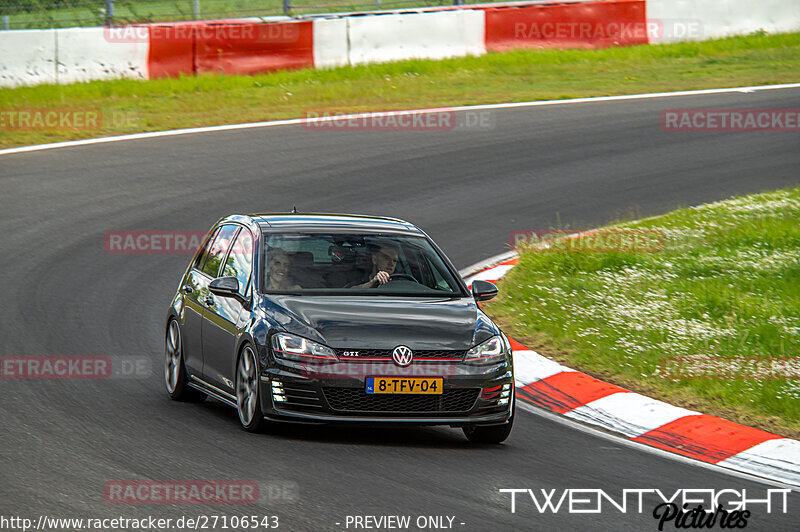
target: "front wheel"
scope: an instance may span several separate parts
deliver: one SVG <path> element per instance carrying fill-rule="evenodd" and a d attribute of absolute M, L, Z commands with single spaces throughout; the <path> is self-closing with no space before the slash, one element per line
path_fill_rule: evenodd
<path fill-rule="evenodd" d="M 512 431 L 514 418 L 514 412 L 512 409 L 512 415 L 506 423 L 499 425 L 482 426 L 478 425 L 466 426 L 462 428 L 463 432 L 470 442 L 476 443 L 497 444 L 501 443 L 506 440 Z"/>
<path fill-rule="evenodd" d="M 248 345 L 242 351 L 237 364 L 235 389 L 236 389 L 237 410 L 242 427 L 249 432 L 260 432 L 266 423 L 261 409 L 259 395 L 259 375 L 256 358 L 253 349 Z"/>

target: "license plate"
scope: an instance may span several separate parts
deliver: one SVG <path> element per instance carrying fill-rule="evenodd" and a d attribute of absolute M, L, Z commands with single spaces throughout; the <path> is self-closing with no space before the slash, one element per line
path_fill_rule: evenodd
<path fill-rule="evenodd" d="M 443 378 L 412 378 L 390 377 L 368 377 L 366 380 L 366 394 L 442 394 L 443 382 Z"/>

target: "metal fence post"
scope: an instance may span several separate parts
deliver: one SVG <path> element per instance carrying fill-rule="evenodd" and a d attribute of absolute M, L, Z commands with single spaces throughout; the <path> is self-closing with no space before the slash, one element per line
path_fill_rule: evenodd
<path fill-rule="evenodd" d="M 192 4 L 193 16 L 194 19 L 197 20 L 200 18 L 200 0 L 193 0 Z"/>
<path fill-rule="evenodd" d="M 9 22 L 9 16 L 7 15 L 3 15 L 2 18 L 2 30 L 9 30 L 10 23 Z"/>
<path fill-rule="evenodd" d="M 114 0 L 105 0 L 105 26 L 109 26 L 113 25 L 114 11 Z"/>
<path fill-rule="evenodd" d="M 291 0 L 283 0 L 283 12 L 286 16 L 291 10 Z"/>

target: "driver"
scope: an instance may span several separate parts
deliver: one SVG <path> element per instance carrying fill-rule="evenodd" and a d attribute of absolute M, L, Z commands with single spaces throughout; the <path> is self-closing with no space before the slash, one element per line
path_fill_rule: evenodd
<path fill-rule="evenodd" d="M 372 255 L 372 262 L 373 266 L 372 271 L 360 284 L 351 285 L 351 288 L 372 288 L 377 287 L 389 282 L 395 270 L 398 260 L 399 253 L 395 246 L 390 244 L 381 244 L 378 248 Z"/>
<path fill-rule="evenodd" d="M 276 247 L 268 250 L 267 271 L 267 289 L 272 290 L 294 290 L 302 288 L 292 281 L 291 268 L 291 260 L 288 254 L 285 250 Z"/>

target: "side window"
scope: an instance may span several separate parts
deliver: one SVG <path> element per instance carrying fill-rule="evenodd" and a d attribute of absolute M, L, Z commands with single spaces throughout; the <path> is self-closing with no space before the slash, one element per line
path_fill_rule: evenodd
<path fill-rule="evenodd" d="M 222 276 L 232 276 L 237 278 L 239 285 L 239 292 L 243 297 L 248 287 L 252 265 L 253 238 L 249 230 L 242 229 L 235 241 L 226 261 Z"/>
<path fill-rule="evenodd" d="M 216 228 L 206 242 L 205 246 L 202 250 L 197 256 L 196 262 L 194 263 L 193 268 L 200 269 L 204 262 L 213 243 L 216 236 L 219 231 L 219 228 Z"/>
<path fill-rule="evenodd" d="M 223 259 L 232 242 L 238 227 L 234 225 L 224 225 L 217 233 L 201 267 L 201 271 L 213 278 L 217 277 Z"/>

